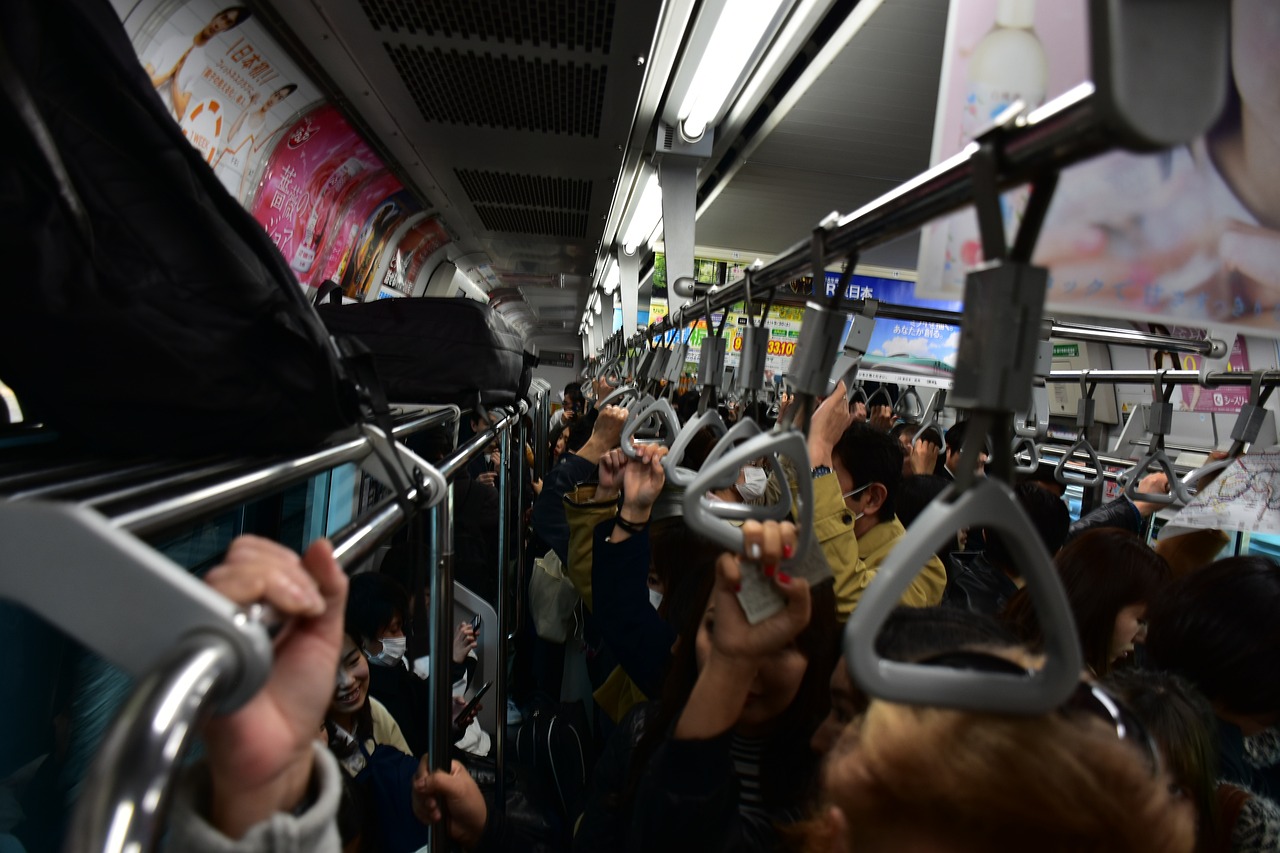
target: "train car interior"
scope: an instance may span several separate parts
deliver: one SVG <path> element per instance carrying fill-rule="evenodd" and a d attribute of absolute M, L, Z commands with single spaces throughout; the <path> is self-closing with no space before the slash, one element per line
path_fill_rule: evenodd
<path fill-rule="evenodd" d="M 182 851 L 1067 850 L 1203 852 L 1280 850 L 1280 403 L 1280 2 L 1272 0 L 8 0 L 0 8 L 0 114 L 12 149 L 0 175 L 11 300 L 0 317 L 0 650 L 6 673 L 0 763 L 0 851 Z"/>

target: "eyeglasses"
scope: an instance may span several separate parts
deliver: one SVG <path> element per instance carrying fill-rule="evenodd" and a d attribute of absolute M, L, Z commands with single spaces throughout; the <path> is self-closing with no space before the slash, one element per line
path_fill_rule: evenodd
<path fill-rule="evenodd" d="M 1141 751 L 1153 775 L 1160 775 L 1162 764 L 1158 748 L 1141 721 L 1117 699 L 1096 684 L 1081 681 L 1073 693 L 1059 709 L 1059 713 L 1083 713 L 1096 717 L 1112 728 L 1119 740 L 1132 744 Z M 931 656 L 918 662 L 922 665 L 941 666 L 956 669 L 1023 676 L 1030 676 L 1031 672 L 1015 662 L 995 654 L 973 651 L 954 651 Z"/>

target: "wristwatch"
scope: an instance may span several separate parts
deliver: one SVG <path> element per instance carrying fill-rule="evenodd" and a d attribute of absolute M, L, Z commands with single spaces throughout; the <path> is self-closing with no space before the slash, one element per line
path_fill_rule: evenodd
<path fill-rule="evenodd" d="M 817 478 L 832 473 L 833 469 L 829 466 L 823 465 L 819 465 L 811 468 L 811 476 L 816 479 Z"/>

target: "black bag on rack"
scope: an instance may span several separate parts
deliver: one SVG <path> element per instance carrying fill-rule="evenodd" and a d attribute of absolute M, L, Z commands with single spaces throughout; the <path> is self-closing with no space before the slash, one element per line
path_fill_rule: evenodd
<path fill-rule="evenodd" d="M 160 102 L 108 0 L 3 0 L 0 10 L 0 129 L 8 143 L 0 170 L 0 248 L 7 262 L 4 307 L 0 312 L 0 379 L 14 389 L 28 416 L 95 450 L 136 454 L 247 452 L 304 448 L 359 419 L 361 392 L 287 264 L 258 223 L 227 192 Z"/>
<path fill-rule="evenodd" d="M 459 298 L 403 298 L 348 305 L 321 305 L 318 312 L 333 333 L 353 337 L 372 351 L 378 375 L 388 399 L 396 402 L 454 404 L 465 407 L 475 406 L 477 397 L 484 406 L 511 405 L 526 395 L 532 378 L 533 357 L 523 351 L 523 341 L 495 309 L 472 300 Z"/>

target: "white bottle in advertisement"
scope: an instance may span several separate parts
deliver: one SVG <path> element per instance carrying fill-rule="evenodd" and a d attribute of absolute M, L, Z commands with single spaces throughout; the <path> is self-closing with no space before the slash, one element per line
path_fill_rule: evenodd
<path fill-rule="evenodd" d="M 969 61 L 962 127 L 962 144 L 972 140 L 976 134 L 987 128 L 1002 111 L 1015 101 L 1021 100 L 1029 109 L 1042 105 L 1046 94 L 1048 70 L 1043 46 L 1033 29 L 1036 0 L 998 0 L 994 27 L 976 44 Z"/>
<path fill-rule="evenodd" d="M 303 237 L 298 245 L 290 267 L 300 274 L 309 273 L 315 261 L 317 249 L 324 235 L 330 214 L 335 206 L 334 201 L 348 182 L 363 169 L 364 165 L 358 158 L 352 157 L 343 162 L 328 178 L 319 192 L 314 196 Z"/>
<path fill-rule="evenodd" d="M 1020 101 L 1029 109 L 1039 106 L 1045 101 L 1048 79 L 1047 60 L 1042 43 L 1034 31 L 1035 0 L 998 0 L 994 26 L 979 40 L 969 59 L 961 125 L 960 148 L 990 126 L 999 114 L 1016 101 Z M 965 272 L 982 262 L 982 256 L 975 215 L 968 213 L 954 217 L 948 221 L 943 285 L 948 292 L 963 293 Z M 1007 233 L 1020 219 L 1026 198 L 1025 189 L 1004 195 L 1002 205 Z"/>

